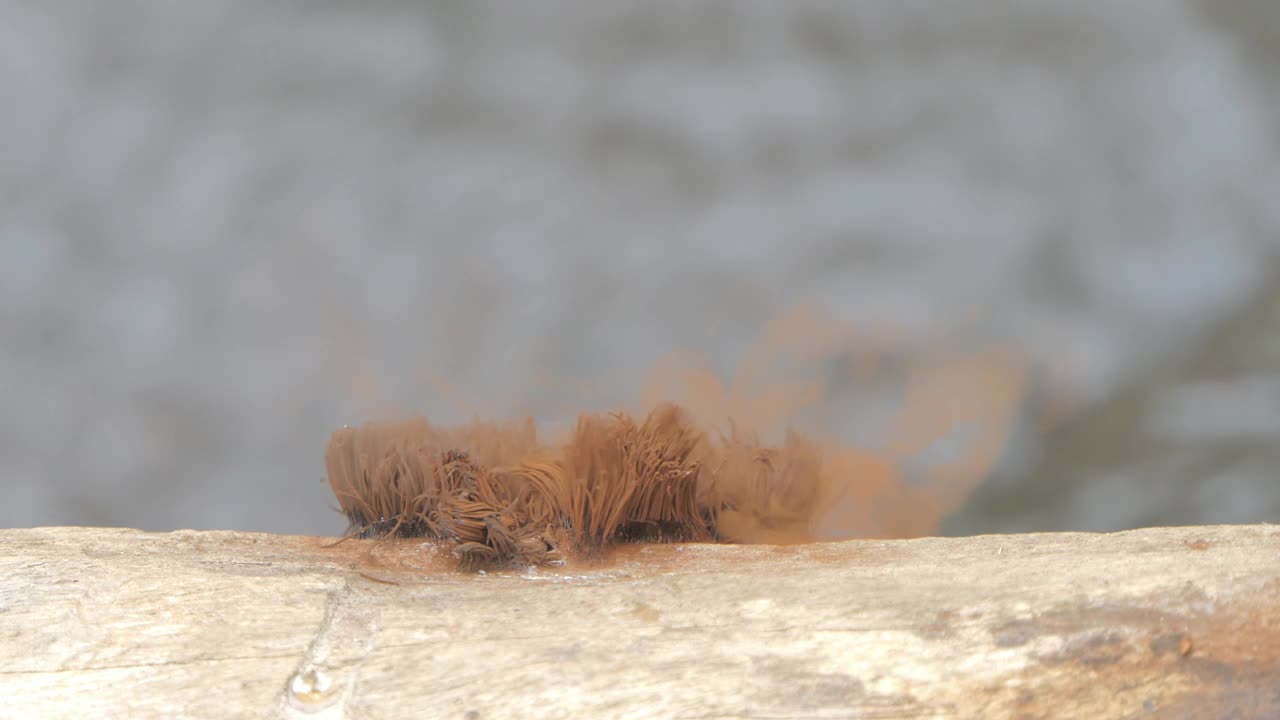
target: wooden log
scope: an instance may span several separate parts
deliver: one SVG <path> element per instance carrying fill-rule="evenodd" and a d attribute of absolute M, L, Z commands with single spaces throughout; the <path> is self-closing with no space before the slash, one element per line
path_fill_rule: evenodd
<path fill-rule="evenodd" d="M 223 532 L 147 533 L 124 529 L 52 528 L 0 530 L 0 716 L 20 718 L 583 718 L 887 718 L 1280 718 L 1280 526 L 1153 528 L 1115 534 L 1043 534 L 771 546 L 664 545 L 623 548 L 605 562 L 475 576 L 451 571 L 452 560 L 424 542 L 349 541 L 330 547 L 332 539 Z"/>

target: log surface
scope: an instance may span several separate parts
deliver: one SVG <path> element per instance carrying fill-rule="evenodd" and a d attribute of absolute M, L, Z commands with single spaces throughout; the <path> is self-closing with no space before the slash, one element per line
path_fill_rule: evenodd
<path fill-rule="evenodd" d="M 148 533 L 118 529 L 62 528 L 0 530 L 0 716 L 27 718 L 277 717 L 290 718 L 1051 718 L 1280 718 L 1280 526 L 1155 528 L 1115 534 L 1044 534 L 772 546 L 665 545 L 624 548 L 607 561 L 511 573 L 461 574 L 432 545 L 404 540 L 396 543 L 221 532 Z"/>

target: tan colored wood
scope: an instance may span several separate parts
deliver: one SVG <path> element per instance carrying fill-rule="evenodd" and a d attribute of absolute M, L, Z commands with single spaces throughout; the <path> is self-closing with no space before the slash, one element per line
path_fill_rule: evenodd
<path fill-rule="evenodd" d="M 450 572 L 450 559 L 420 542 L 352 541 L 225 532 L 146 533 L 121 529 L 49 528 L 0 530 L 0 716 L 20 718 L 653 718 L 888 718 L 1159 718 L 1280 717 L 1280 526 L 1156 528 L 1110 535 L 1054 534 L 836 543 L 788 547 L 677 545 L 625 548 L 607 563 L 479 576 Z"/>

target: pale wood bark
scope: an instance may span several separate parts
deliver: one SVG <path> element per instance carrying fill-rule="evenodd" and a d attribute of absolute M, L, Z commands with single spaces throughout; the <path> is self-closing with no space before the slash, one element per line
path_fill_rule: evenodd
<path fill-rule="evenodd" d="M 354 541 L 225 532 L 146 533 L 119 529 L 51 528 L 0 530 L 0 716 L 28 718 L 279 717 L 290 718 L 832 718 L 851 717 L 979 718 L 1280 717 L 1280 526 L 1154 528 L 1117 534 L 1053 534 L 772 546 L 669 545 L 626 548 L 607 562 L 477 576 L 450 571 L 451 560 L 425 543 Z"/>

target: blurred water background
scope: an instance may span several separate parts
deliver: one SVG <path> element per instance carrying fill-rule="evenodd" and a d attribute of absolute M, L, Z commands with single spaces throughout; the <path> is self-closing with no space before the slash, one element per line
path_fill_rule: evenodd
<path fill-rule="evenodd" d="M 357 2 L 0 0 L 0 474 L 0 526 L 80 524 L 332 534 L 344 529 L 323 480 L 322 449 L 329 432 L 389 402 L 441 418 L 458 409 L 421 375 L 427 368 L 494 413 L 542 412 L 558 399 L 544 377 L 612 377 L 600 402 L 619 400 L 655 358 L 673 348 L 701 348 L 724 367 L 769 318 L 800 299 L 817 299 L 899 358 L 927 358 L 974 341 L 1022 348 L 1033 364 L 1016 431 L 986 484 L 943 525 L 944 533 L 1121 528 L 1155 524 L 1273 521 L 1280 517 L 1280 12 L 1270 0 L 1135 3 L 976 0 L 972 2 Z M 851 433 L 882 421 L 895 393 L 893 379 L 837 387 Z"/>

